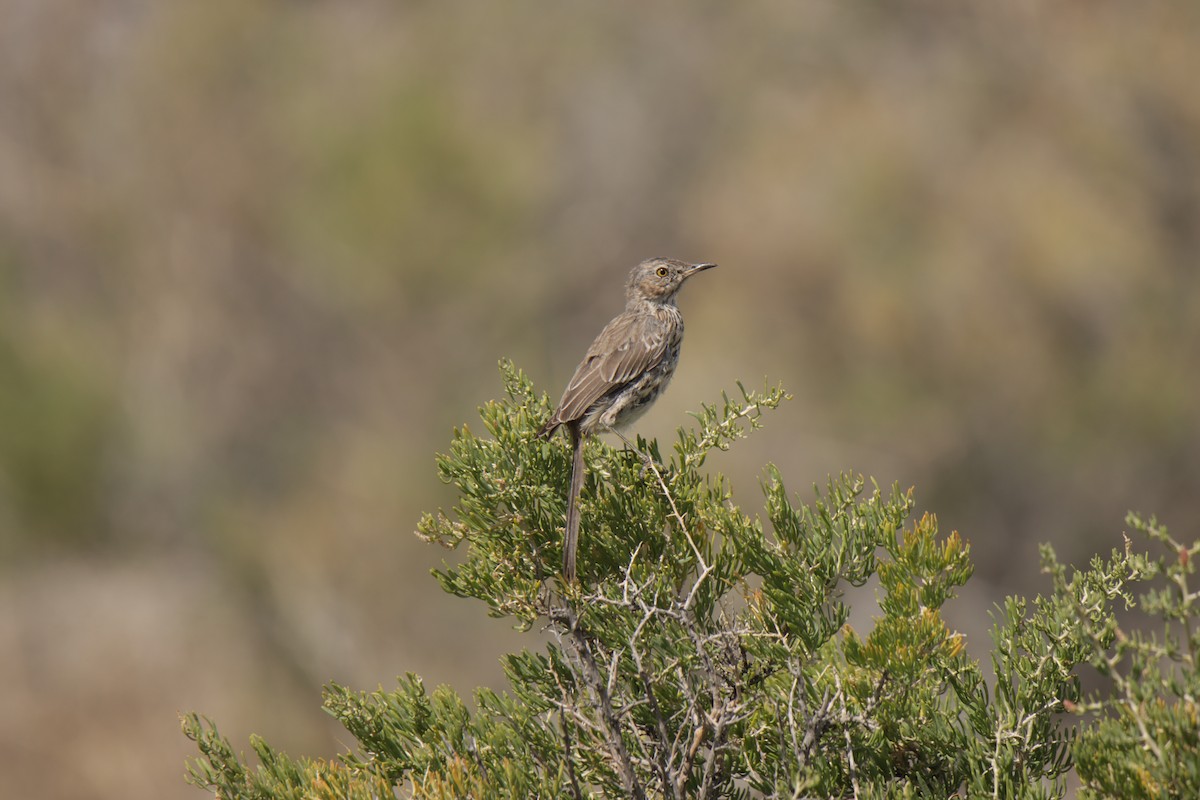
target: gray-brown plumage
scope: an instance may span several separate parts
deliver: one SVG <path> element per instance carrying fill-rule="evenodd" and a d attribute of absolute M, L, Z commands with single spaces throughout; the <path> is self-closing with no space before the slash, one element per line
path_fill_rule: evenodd
<path fill-rule="evenodd" d="M 631 272 L 626 287 L 626 307 L 596 337 L 566 388 L 556 410 L 537 435 L 549 437 L 559 426 L 565 426 L 572 440 L 573 460 L 563 547 L 563 576 L 566 581 L 574 581 L 579 524 L 578 500 L 584 478 L 583 438 L 600 430 L 623 428 L 645 412 L 666 387 L 676 367 L 684 331 L 682 315 L 676 305 L 676 293 L 687 278 L 716 264 L 690 264 L 672 259 L 656 258 L 639 263 Z"/>

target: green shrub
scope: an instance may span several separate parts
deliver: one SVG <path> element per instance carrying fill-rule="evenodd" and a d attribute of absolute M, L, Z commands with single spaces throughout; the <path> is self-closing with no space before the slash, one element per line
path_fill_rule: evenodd
<path fill-rule="evenodd" d="M 209 721 L 188 714 L 183 727 L 202 752 L 189 766 L 189 779 L 222 798 L 534 797 L 973 797 L 1046 798 L 1063 796 L 1074 750 L 1088 797 L 1196 797 L 1197 765 L 1194 597 L 1187 586 L 1197 545 L 1184 549 L 1155 524 L 1134 526 L 1175 553 L 1158 563 L 1127 548 L 1070 575 L 1046 547 L 1042 564 L 1054 580 L 1051 594 L 1031 601 L 1011 597 L 995 615 L 992 682 L 941 618 L 941 608 L 972 575 L 968 545 L 955 533 L 940 535 L 932 515 L 913 518 L 911 493 L 874 487 L 846 474 L 830 481 L 810 504 L 796 504 L 773 466 L 764 474 L 765 522 L 735 506 L 726 480 L 700 471 L 709 452 L 730 447 L 787 397 L 781 389 L 747 392 L 701 410 L 665 459 L 656 441 L 636 440 L 641 453 L 588 441 L 579 585 L 563 585 L 557 574 L 570 454 L 564 440 L 539 441 L 533 433 L 551 408 L 520 372 L 502 363 L 508 397 L 481 408 L 486 438 L 462 427 L 437 465 L 442 478 L 460 492 L 454 509 L 422 518 L 418 532 L 429 541 L 466 549 L 462 563 L 434 573 L 445 591 L 485 602 L 491 614 L 551 633 L 551 644 L 505 656 L 508 691 L 477 690 L 471 704 L 444 686 L 430 692 L 410 673 L 393 690 L 365 693 L 330 684 L 324 705 L 358 741 L 357 749 L 330 762 L 288 758 L 254 738 L 258 765 L 249 767 Z M 1149 592 L 1143 608 L 1184 631 L 1159 640 L 1121 631 L 1114 608 L 1133 606 L 1132 584 L 1161 576 L 1170 584 Z M 849 627 L 845 591 L 876 580 L 878 609 L 869 631 Z M 1089 664 L 1113 680 L 1113 693 L 1082 697 L 1078 672 Z"/>

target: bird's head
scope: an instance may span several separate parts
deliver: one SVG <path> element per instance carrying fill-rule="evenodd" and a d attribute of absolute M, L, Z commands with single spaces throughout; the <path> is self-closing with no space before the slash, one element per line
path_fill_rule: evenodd
<path fill-rule="evenodd" d="M 640 263 L 631 271 L 627 287 L 627 301 L 671 302 L 682 284 L 691 276 L 699 272 L 715 267 L 712 263 L 691 264 L 674 259 L 662 258 L 652 258 Z"/>

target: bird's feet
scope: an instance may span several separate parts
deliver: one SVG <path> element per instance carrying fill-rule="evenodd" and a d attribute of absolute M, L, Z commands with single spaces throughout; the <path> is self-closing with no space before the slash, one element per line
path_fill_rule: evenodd
<path fill-rule="evenodd" d="M 657 463 L 653 456 L 649 453 L 641 449 L 632 441 L 619 431 L 611 428 L 611 432 L 620 438 L 624 444 L 627 450 L 635 454 L 643 463 L 639 478 L 645 478 L 647 471 L 654 469 L 657 472 L 656 466 L 663 466 Z"/>

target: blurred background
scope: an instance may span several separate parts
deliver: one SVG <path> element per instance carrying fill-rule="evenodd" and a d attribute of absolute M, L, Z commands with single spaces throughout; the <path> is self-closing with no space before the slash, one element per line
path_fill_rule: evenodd
<path fill-rule="evenodd" d="M 318 707 L 326 680 L 370 690 L 409 670 L 461 690 L 503 685 L 497 658 L 521 640 L 477 605 L 443 596 L 427 572 L 450 555 L 412 536 L 419 514 L 454 502 L 434 474 L 433 455 L 501 389 L 495 362 L 509 356 L 556 398 L 590 339 L 620 307 L 626 270 L 652 254 L 720 263 L 681 293 L 689 333 L 677 379 L 639 429 L 663 437 L 723 389 L 779 381 L 796 396 L 760 434 L 709 465 L 731 476 L 740 506 L 759 509 L 761 465 L 774 460 L 801 497 L 844 468 L 915 488 L 918 504 L 971 541 L 978 574 L 948 614 L 983 655 L 991 605 L 1007 593 L 1041 591 L 1035 547 L 1046 540 L 1076 564 L 1118 545 L 1127 509 L 1155 513 L 1183 539 L 1197 536 L 1200 482 L 1200 4 L 1159 2 L 754 4 L 272 2 L 151 0 L 0 1 L 0 771 L 14 798 L 189 798 L 177 711 L 208 713 L 241 749 L 252 731 L 292 753 L 328 757 L 351 744 Z"/>

